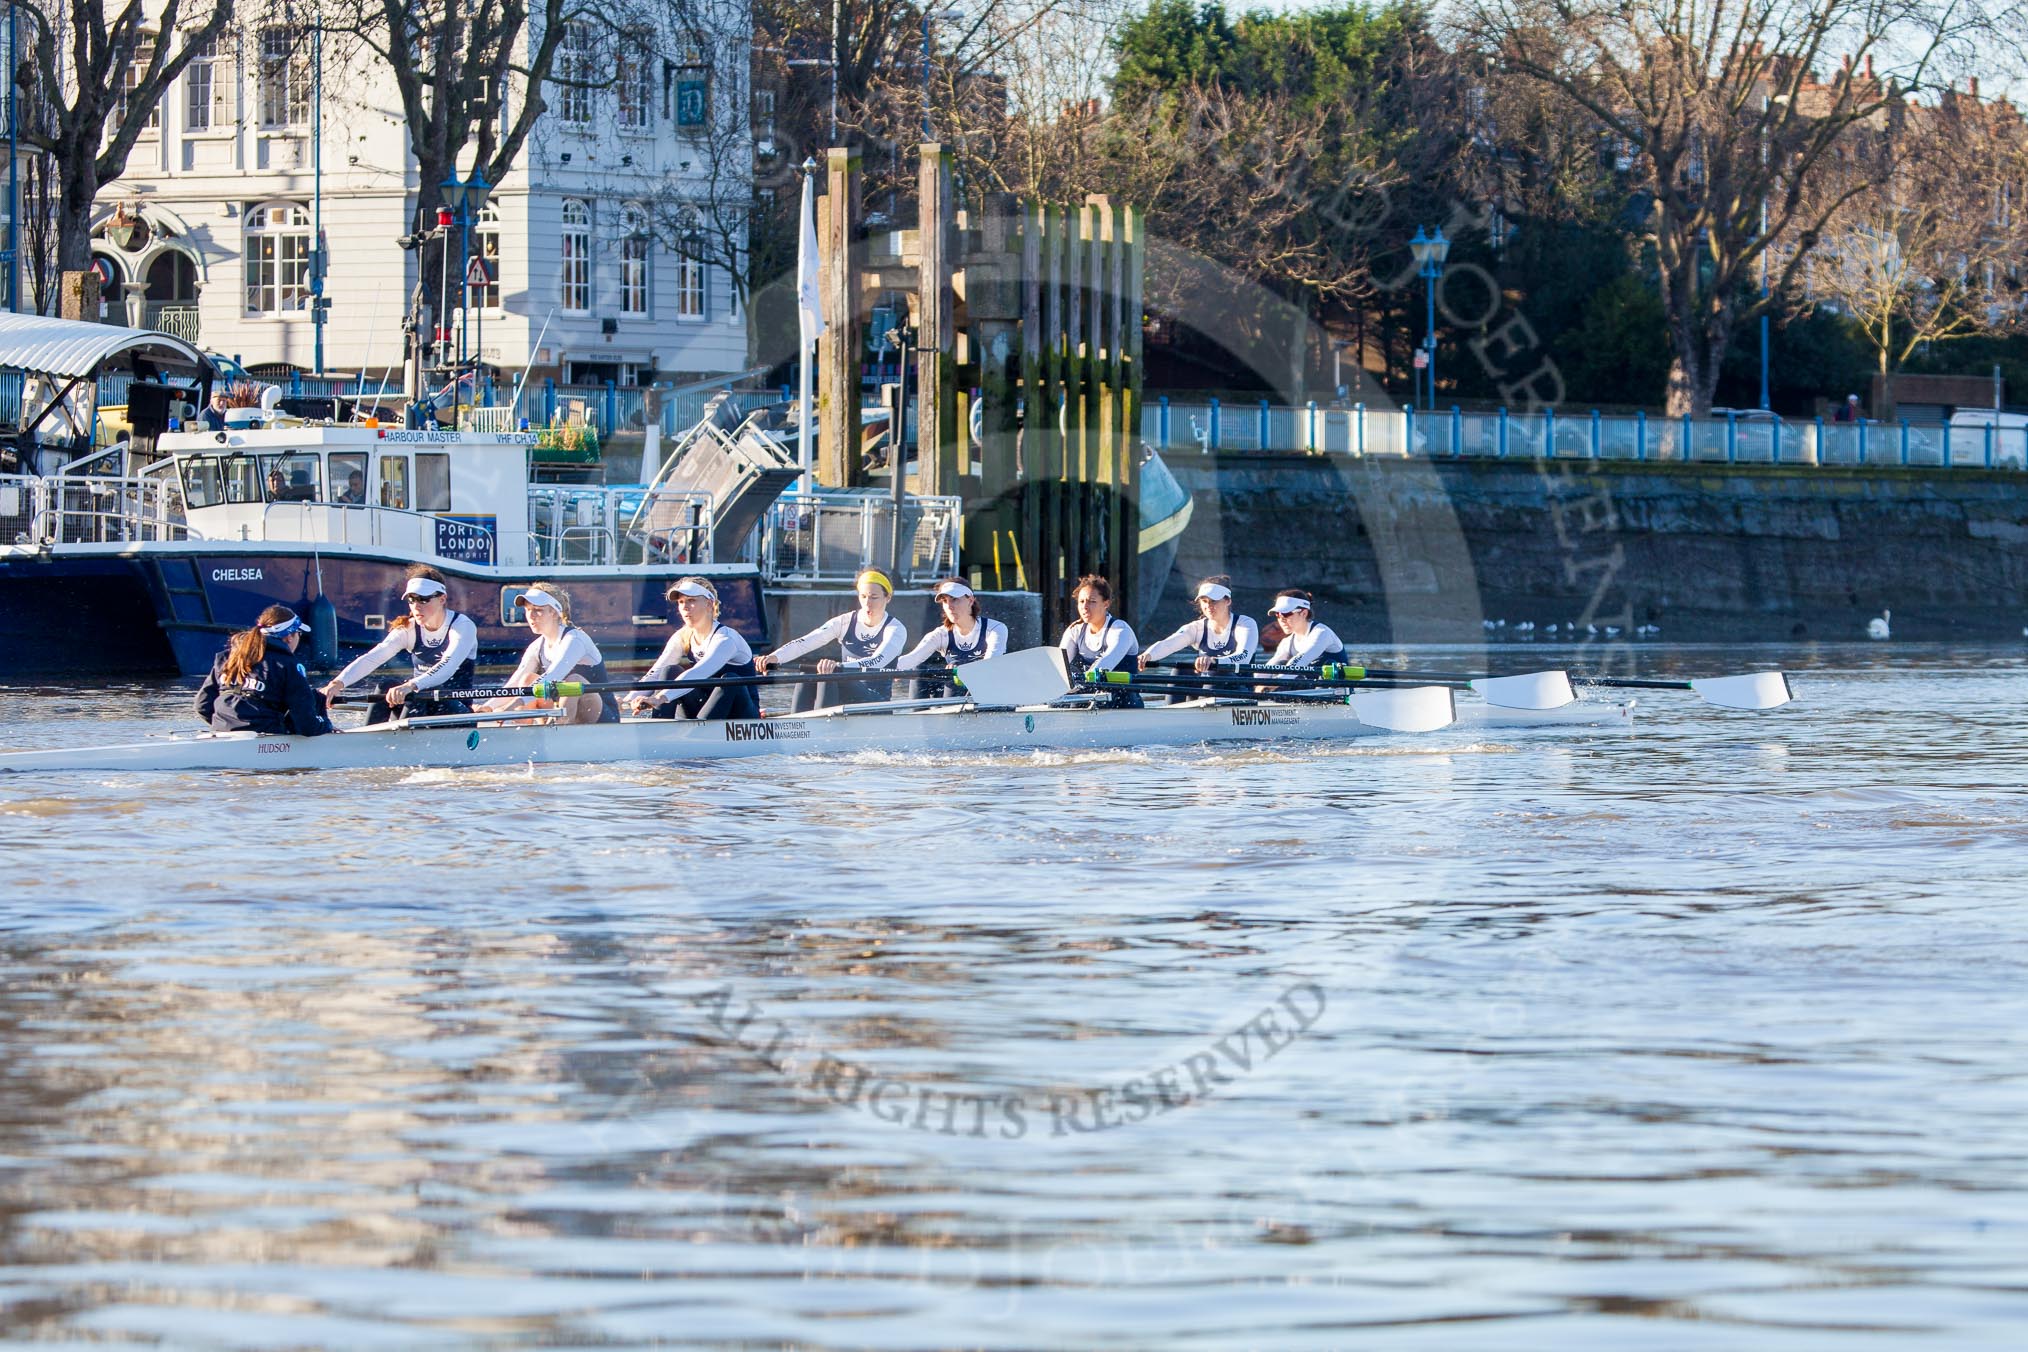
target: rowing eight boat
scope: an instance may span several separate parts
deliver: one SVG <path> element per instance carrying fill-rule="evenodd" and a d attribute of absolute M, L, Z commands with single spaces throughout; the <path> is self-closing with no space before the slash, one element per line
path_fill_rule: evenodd
<path fill-rule="evenodd" d="M 0 754 L 0 773 L 52 772 L 424 768 L 541 763 L 606 763 L 744 758 L 757 755 L 1075 750 L 1231 743 L 1255 745 L 1393 735 L 1396 730 L 1360 720 L 1358 709 L 1342 702 L 1200 700 L 1143 709 L 1036 707 L 982 710 L 963 704 L 877 713 L 828 711 L 815 715 L 709 722 L 631 718 L 616 724 L 509 726 L 480 722 L 384 724 L 310 738 L 242 733 L 190 733 L 122 745 Z M 1628 726 L 1633 704 L 1584 701 L 1545 711 L 1460 702 L 1452 726 L 1472 730 Z"/>

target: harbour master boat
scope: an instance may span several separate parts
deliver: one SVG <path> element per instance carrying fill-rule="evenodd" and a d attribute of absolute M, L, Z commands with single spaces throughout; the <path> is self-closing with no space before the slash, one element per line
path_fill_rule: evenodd
<path fill-rule="evenodd" d="M 420 429 L 291 418 L 275 405 L 229 411 L 220 431 L 193 422 L 214 374 L 207 356 L 170 335 L 32 316 L 0 315 L 0 367 L 23 372 L 13 451 L 21 472 L 0 475 L 0 632 L 14 669 L 82 672 L 159 669 L 166 659 L 184 676 L 204 673 L 228 633 L 248 626 L 267 604 L 289 604 L 312 623 L 314 659 L 333 664 L 378 642 L 397 613 L 407 568 L 428 563 L 451 580 L 455 607 L 475 620 L 483 661 L 511 660 L 528 641 L 517 598 L 531 576 L 558 581 L 572 594 L 573 618 L 616 663 L 651 659 L 671 631 L 664 588 L 678 574 L 709 575 L 722 598 L 725 621 L 756 644 L 769 638 L 758 566 L 725 562 L 771 499 L 794 478 L 792 458 L 765 436 L 741 439 L 738 449 L 772 456 L 763 484 L 725 472 L 724 455 L 735 443 L 721 420 L 678 441 L 653 484 L 617 486 L 538 481 L 543 432 Z M 93 450 L 100 379 L 126 380 L 131 440 Z M 701 459 L 718 492 L 681 471 Z M 730 493 L 741 497 L 737 522 L 722 520 Z M 505 410 L 478 410 L 503 429 Z"/>

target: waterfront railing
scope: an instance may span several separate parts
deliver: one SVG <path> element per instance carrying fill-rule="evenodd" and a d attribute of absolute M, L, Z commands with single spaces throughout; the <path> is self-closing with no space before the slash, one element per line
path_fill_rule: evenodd
<path fill-rule="evenodd" d="M 1171 401 L 1160 396 L 1143 405 L 1142 439 L 1165 451 L 1273 452 L 1443 459 L 1521 458 L 1839 466 L 2028 467 L 2028 428 L 2012 415 L 1944 424 L 1790 420 L 1736 412 L 1709 418 L 1671 418 L 1549 410 L 1530 412 L 1402 409 L 1335 405 Z"/>
<path fill-rule="evenodd" d="M 897 509 L 891 493 L 877 490 L 784 494 L 774 502 L 743 556 L 757 563 L 766 577 L 775 581 L 849 583 L 867 566 L 898 572 L 895 580 L 899 586 L 921 585 L 957 572 L 962 499 L 954 495 L 909 495 Z"/>

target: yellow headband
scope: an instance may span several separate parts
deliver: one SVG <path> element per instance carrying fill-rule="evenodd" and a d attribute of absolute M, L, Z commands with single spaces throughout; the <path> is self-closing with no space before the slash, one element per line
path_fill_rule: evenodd
<path fill-rule="evenodd" d="M 887 575 L 876 569 L 869 568 L 863 571 L 855 581 L 855 586 L 860 583 L 871 581 L 879 585 L 891 596 L 894 591 L 894 587 Z"/>

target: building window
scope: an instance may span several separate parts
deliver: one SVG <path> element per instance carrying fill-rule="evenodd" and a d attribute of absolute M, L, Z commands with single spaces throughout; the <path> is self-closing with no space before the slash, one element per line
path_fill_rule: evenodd
<path fill-rule="evenodd" d="M 705 315 L 705 276 L 703 262 L 689 251 L 692 246 L 686 244 L 686 250 L 678 256 L 676 268 L 677 316 L 684 319 L 702 319 Z"/>
<path fill-rule="evenodd" d="M 282 314 L 302 311 L 307 308 L 311 237 L 309 212 L 299 203 L 263 205 L 249 213 L 245 232 L 246 308 L 248 314 Z"/>
<path fill-rule="evenodd" d="M 649 314 L 649 258 L 650 240 L 645 215 L 638 207 L 628 207 L 625 213 L 620 253 L 620 308 L 624 314 L 642 316 Z"/>
<path fill-rule="evenodd" d="M 592 119 L 592 91 L 589 86 L 594 77 L 591 31 L 587 24 L 568 23 L 558 44 L 554 60 L 558 89 L 557 114 L 564 123 L 588 125 Z"/>
<path fill-rule="evenodd" d="M 501 222 L 497 206 L 489 200 L 482 209 L 475 226 L 473 245 L 476 255 L 485 262 L 489 282 L 482 288 L 474 288 L 473 300 L 482 308 L 498 309 L 501 303 L 500 295 Z"/>
<path fill-rule="evenodd" d="M 117 119 L 122 124 L 128 118 L 135 91 L 145 79 L 153 62 L 156 48 L 156 36 L 149 33 L 142 33 L 137 36 L 130 60 L 125 70 L 118 99 Z M 148 112 L 143 127 L 145 131 L 154 131 L 160 127 L 160 106 L 158 101 Z"/>
<path fill-rule="evenodd" d="M 589 312 L 592 298 L 590 261 L 591 219 L 589 208 L 584 202 L 572 199 L 564 202 L 562 210 L 561 267 L 561 305 L 566 311 Z"/>
<path fill-rule="evenodd" d="M 309 119 L 310 84 L 308 67 L 301 51 L 300 35 L 293 28 L 279 26 L 262 29 L 260 34 L 261 52 L 259 74 L 260 123 L 263 129 L 297 128 L 306 125 Z"/>
<path fill-rule="evenodd" d="M 629 32 L 621 41 L 619 63 L 616 75 L 616 86 L 618 93 L 618 122 L 621 130 L 641 132 L 649 129 L 651 113 L 651 89 L 649 79 L 649 42 L 644 34 Z"/>
<path fill-rule="evenodd" d="M 192 132 L 206 132 L 227 128 L 236 121 L 237 78 L 235 66 L 229 55 L 220 50 L 220 38 L 214 37 L 202 44 L 197 55 L 186 69 L 185 129 Z"/>

